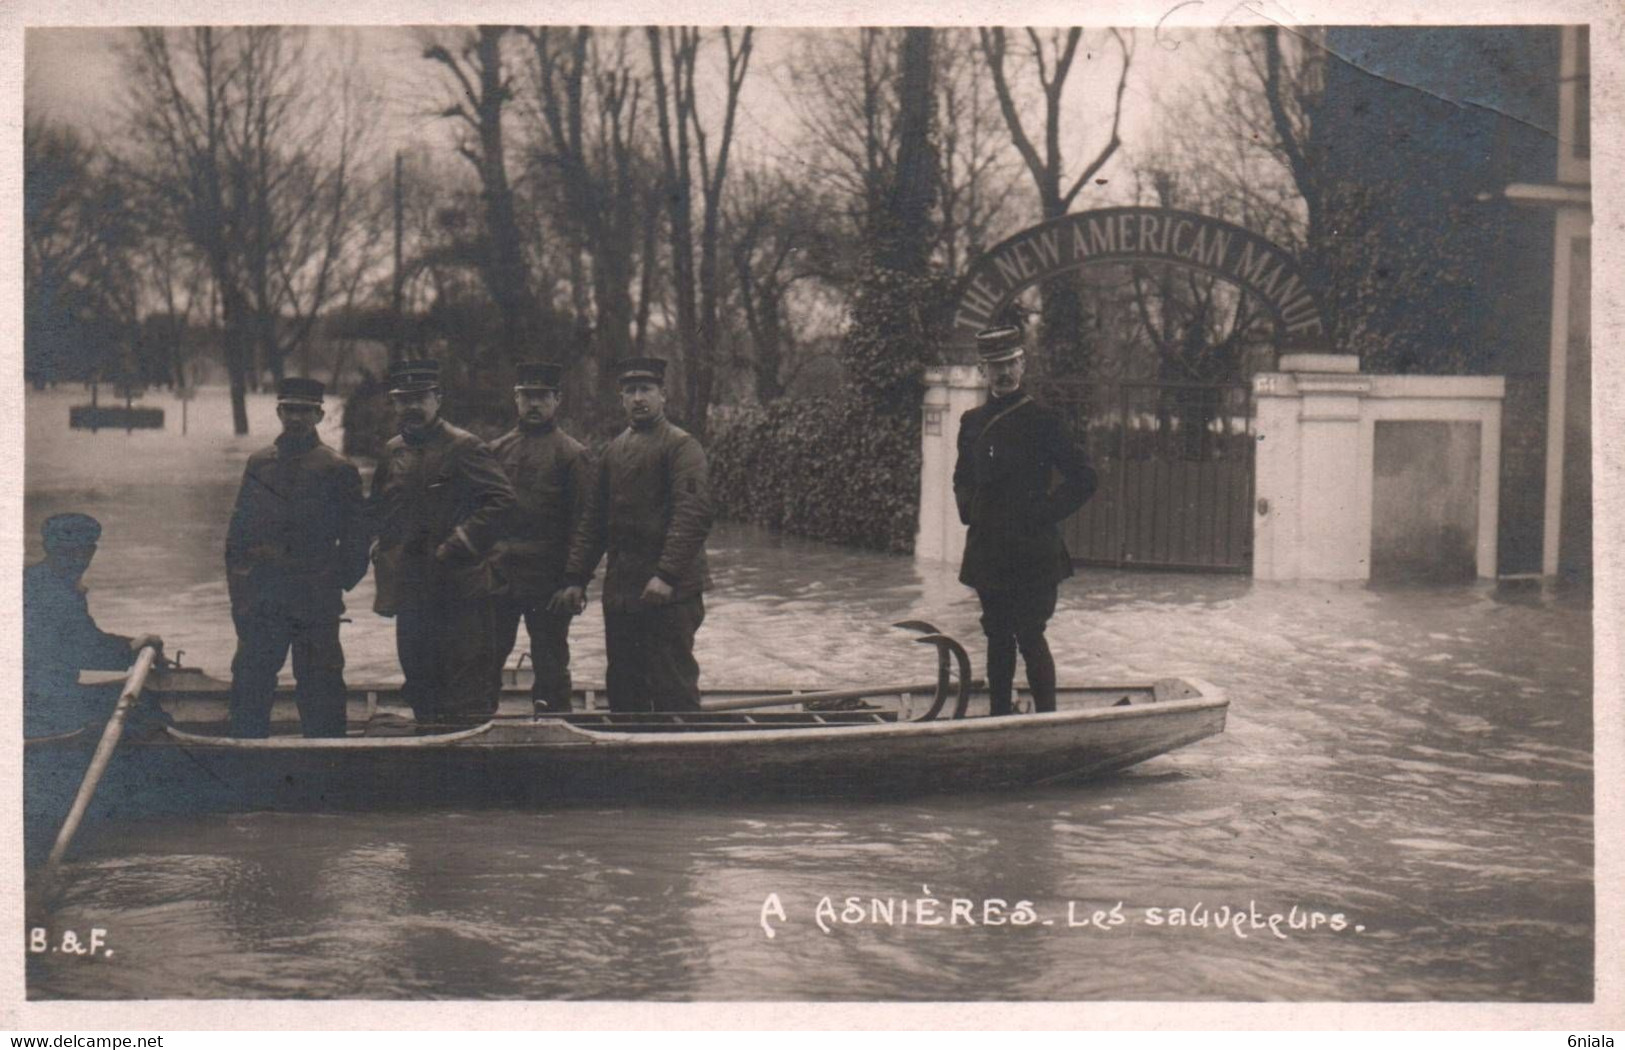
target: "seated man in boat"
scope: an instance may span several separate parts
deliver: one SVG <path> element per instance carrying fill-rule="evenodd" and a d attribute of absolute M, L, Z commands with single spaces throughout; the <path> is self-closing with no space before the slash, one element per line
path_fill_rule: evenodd
<path fill-rule="evenodd" d="M 495 456 L 479 438 L 441 418 L 440 365 L 432 360 L 401 363 L 392 370 L 390 395 L 401 432 L 387 443 L 372 482 L 371 509 L 377 540 L 374 556 L 378 614 L 396 617 L 397 650 L 404 676 L 403 691 L 421 731 L 452 730 L 476 726 L 494 716 L 498 700 L 497 677 L 493 674 L 495 625 L 492 574 L 488 556 L 515 508 L 514 491 Z"/>
<path fill-rule="evenodd" d="M 572 687 L 568 634 L 574 612 L 551 610 L 550 600 L 561 587 L 572 532 L 585 505 L 589 460 L 586 448 L 556 425 L 554 418 L 560 403 L 559 382 L 563 367 L 554 363 L 521 362 L 514 394 L 519 419 L 515 428 L 494 441 L 491 448 L 514 487 L 518 506 L 507 534 L 495 544 L 493 561 L 501 592 L 496 602 L 495 672 L 499 675 L 516 641 L 518 624 L 523 618 L 530 641 L 530 657 L 534 673 L 531 695 L 536 711 L 570 712 Z"/>
<path fill-rule="evenodd" d="M 25 736 L 35 738 L 69 732 L 110 715 L 119 692 L 119 687 L 84 687 L 77 682 L 80 669 L 127 671 L 143 646 L 163 646 L 157 635 L 142 635 L 132 638 L 101 631 L 91 616 L 82 579 L 96 552 L 102 528 L 96 518 L 80 513 L 64 513 L 47 519 L 41 531 L 46 559 L 23 570 L 24 724 Z"/>
<path fill-rule="evenodd" d="M 324 384 L 312 379 L 289 377 L 279 384 L 277 412 L 283 431 L 272 444 L 250 456 L 229 525 L 225 553 L 233 620 L 239 644 L 232 665 L 230 716 L 233 736 L 252 738 L 267 737 L 277 677 L 291 650 L 301 730 L 305 737 L 342 737 L 346 733 L 344 658 L 340 642 L 341 597 L 365 576 L 369 543 L 359 471 L 351 462 L 322 442 L 316 430 L 323 417 Z"/>
<path fill-rule="evenodd" d="M 665 419 L 664 359 L 634 358 L 619 363 L 620 394 L 630 425 L 611 442 L 600 460 L 587 494 L 587 506 L 573 539 L 565 575 L 568 586 L 555 595 L 554 608 L 579 612 L 585 605 L 585 588 L 607 550 L 609 558 L 603 592 L 607 662 L 606 687 L 611 711 L 699 711 L 698 666 L 693 657 L 694 637 L 705 616 L 702 593 L 710 583 L 704 544 L 712 522 L 707 459 L 697 439 Z"/>
<path fill-rule="evenodd" d="M 1044 632 L 1056 605 L 1059 582 L 1072 574 L 1071 560 L 1058 526 L 1085 503 L 1098 485 L 1080 442 L 1067 432 L 1058 414 L 1037 403 L 1024 389 L 1024 334 L 1019 326 L 986 329 L 977 336 L 979 364 L 990 391 L 987 402 L 962 416 L 953 482 L 960 519 L 969 527 L 959 580 L 977 591 L 983 612 L 982 623 L 988 642 L 987 669 L 991 715 L 1012 713 L 1013 683 L 1018 648 L 1024 661 L 1035 711 L 1055 711 L 1056 671 Z"/>

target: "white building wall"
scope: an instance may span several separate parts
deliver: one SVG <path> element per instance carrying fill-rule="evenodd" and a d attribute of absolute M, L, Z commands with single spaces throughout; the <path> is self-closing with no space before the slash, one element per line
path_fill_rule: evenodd
<path fill-rule="evenodd" d="M 1362 375 L 1352 355 L 1299 354 L 1282 356 L 1280 371 L 1254 377 L 1256 439 L 1253 574 L 1262 579 L 1362 580 L 1370 578 L 1375 432 L 1379 420 L 1473 422 L 1481 426 L 1475 561 L 1479 577 L 1496 574 L 1503 378 L 1494 377 Z M 923 560 L 958 562 L 964 553 L 965 529 L 959 521 L 952 488 L 958 429 L 964 412 L 984 402 L 986 389 L 975 366 L 954 366 L 929 370 L 923 408 L 921 496 L 916 556 Z"/>

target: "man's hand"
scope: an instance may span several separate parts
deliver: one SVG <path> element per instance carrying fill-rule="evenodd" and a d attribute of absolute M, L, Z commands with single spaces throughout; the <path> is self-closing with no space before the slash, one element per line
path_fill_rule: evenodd
<path fill-rule="evenodd" d="M 437 563 L 450 566 L 468 564 L 475 560 L 475 556 L 471 550 L 463 544 L 453 539 L 440 543 L 436 549 L 434 558 Z"/>
<path fill-rule="evenodd" d="M 130 649 L 132 653 L 139 653 L 141 649 L 150 645 L 162 652 L 163 640 L 156 634 L 144 634 L 132 638 L 130 642 Z"/>
<path fill-rule="evenodd" d="M 659 605 L 669 602 L 674 592 L 672 586 L 656 575 L 649 579 L 642 593 L 642 599 L 646 604 Z"/>
<path fill-rule="evenodd" d="M 586 605 L 585 588 L 580 586 L 569 586 L 558 590 L 553 596 L 548 605 L 548 611 L 557 614 L 577 615 L 583 612 Z"/>

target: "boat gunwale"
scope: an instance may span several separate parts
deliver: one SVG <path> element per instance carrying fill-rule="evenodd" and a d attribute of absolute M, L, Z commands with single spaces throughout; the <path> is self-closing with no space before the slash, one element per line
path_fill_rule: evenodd
<path fill-rule="evenodd" d="M 698 746 L 739 745 L 839 739 L 913 738 L 1055 729 L 1069 725 L 1155 717 L 1228 707 L 1229 700 L 1219 688 L 1197 678 L 1172 679 L 1197 689 L 1199 696 L 1120 706 L 1082 708 L 1039 714 L 875 723 L 837 723 L 812 727 L 746 729 L 676 732 L 630 732 L 577 724 L 558 717 L 499 717 L 465 730 L 428 736 L 311 738 L 293 736 L 247 739 L 199 735 L 167 725 L 164 732 L 179 745 L 221 751 L 262 751 L 503 750 L 585 749 L 589 748 L 692 749 Z M 542 726 L 562 727 L 579 740 L 515 740 L 485 739 L 494 729 Z M 1124 687 L 1132 691 L 1152 691 L 1151 685 Z"/>

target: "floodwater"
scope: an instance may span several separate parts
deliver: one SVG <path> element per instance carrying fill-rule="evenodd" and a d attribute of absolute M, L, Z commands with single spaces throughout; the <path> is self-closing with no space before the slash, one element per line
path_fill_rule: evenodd
<path fill-rule="evenodd" d="M 1195 676 L 1224 686 L 1232 702 L 1226 733 L 1094 784 L 1020 792 L 854 803 L 599 805 L 547 809 L 207 816 L 86 828 L 67 867 L 58 930 L 104 929 L 109 956 L 30 955 L 30 998 L 452 998 L 696 1000 L 1591 1000 L 1593 955 L 1591 643 L 1589 598 L 1481 585 L 1437 590 L 1257 582 L 1245 578 L 1084 570 L 1066 585 L 1050 633 L 1064 680 Z M 68 508 L 97 514 L 107 529 L 87 581 L 101 625 L 125 633 L 157 631 L 191 663 L 223 675 L 233 648 L 220 562 L 225 520 L 243 458 L 273 432 L 269 398 L 254 402 L 255 438 L 223 438 L 224 399 L 205 390 L 182 438 L 173 401 L 169 433 L 70 433 L 64 422 L 77 392 L 51 391 L 27 399 L 28 559 L 38 558 L 38 522 Z M 697 645 L 705 682 L 819 684 L 931 675 L 933 655 L 888 624 L 922 617 L 967 640 L 980 666 L 975 602 L 951 570 L 724 525 L 709 543 L 717 583 Z M 396 677 L 390 623 L 370 613 L 370 579 L 352 595 L 344 636 L 351 680 Z M 572 631 L 577 677 L 602 680 L 601 619 L 591 612 Z"/>

